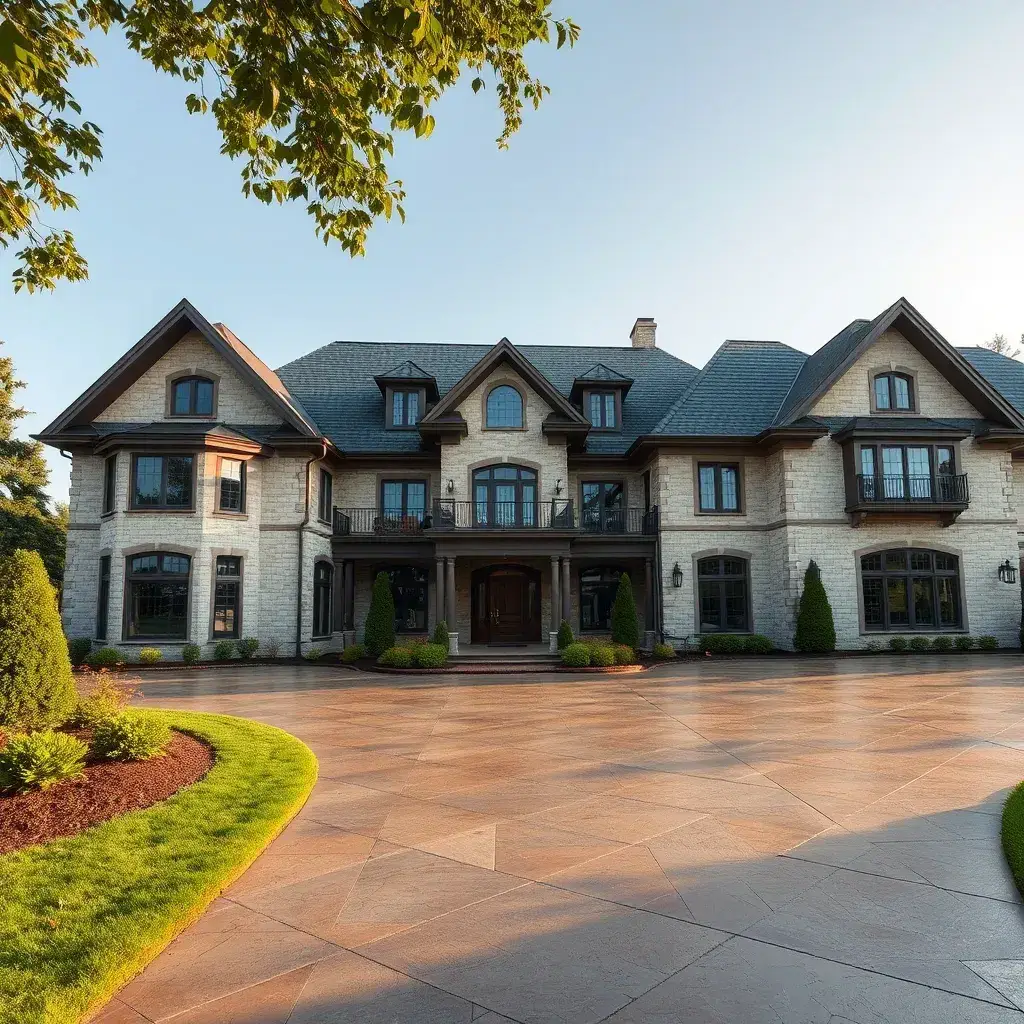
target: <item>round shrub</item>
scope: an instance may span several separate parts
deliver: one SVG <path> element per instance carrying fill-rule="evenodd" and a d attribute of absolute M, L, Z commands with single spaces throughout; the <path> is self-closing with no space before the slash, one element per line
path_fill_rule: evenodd
<path fill-rule="evenodd" d="M 303 658 L 308 661 L 313 662 L 320 660 L 323 656 L 323 650 L 317 647 L 311 647 L 303 654 Z"/>
<path fill-rule="evenodd" d="M 706 653 L 717 654 L 734 654 L 742 652 L 744 648 L 745 637 L 725 633 L 719 634 L 711 633 L 701 637 L 702 648 Z"/>
<path fill-rule="evenodd" d="M 366 653 L 365 645 L 356 643 L 345 648 L 341 655 L 341 661 L 345 663 L 352 663 L 365 657 Z"/>
<path fill-rule="evenodd" d="M 801 594 L 793 647 L 798 651 L 813 653 L 826 653 L 834 651 L 836 647 L 836 637 L 832 610 L 815 561 L 811 559 L 805 572 L 803 590 Z"/>
<path fill-rule="evenodd" d="M 766 654 L 770 653 L 774 650 L 774 646 L 772 642 L 768 637 L 758 634 L 752 634 L 743 638 L 743 648 L 745 652 L 755 654 Z"/>
<path fill-rule="evenodd" d="M 994 650 L 999 648 L 999 640 L 994 636 L 986 635 L 979 638 L 978 644 L 979 649 L 986 650 Z"/>
<path fill-rule="evenodd" d="M 657 660 L 670 660 L 676 657 L 676 653 L 671 645 L 663 643 L 656 643 L 653 649 L 653 657 Z"/>
<path fill-rule="evenodd" d="M 236 643 L 232 640 L 222 640 L 217 642 L 214 648 L 214 659 L 219 661 L 232 659 L 236 651 Z"/>
<path fill-rule="evenodd" d="M 615 664 L 620 665 L 632 665 L 637 663 L 637 659 L 635 650 L 627 645 L 621 644 L 617 644 L 613 647 L 615 658 Z"/>
<path fill-rule="evenodd" d="M 417 645 L 414 649 L 414 662 L 417 667 L 426 668 L 441 668 L 445 663 L 448 656 L 448 646 L 432 643 L 421 645 Z"/>
<path fill-rule="evenodd" d="M 396 647 L 392 646 L 386 650 L 378 657 L 377 662 L 381 666 L 397 668 L 407 668 L 412 667 L 413 661 L 412 651 L 408 648 L 404 647 Z"/>
<path fill-rule="evenodd" d="M 70 724 L 79 727 L 91 727 L 120 713 L 129 702 L 134 692 L 134 687 L 119 685 L 108 676 L 101 674 L 89 693 L 79 697 L 75 708 L 70 718 Z"/>
<path fill-rule="evenodd" d="M 955 637 L 954 642 L 956 649 L 962 652 L 969 651 L 974 647 L 974 639 L 967 635 L 959 635 Z"/>
<path fill-rule="evenodd" d="M 87 748 L 85 743 L 73 736 L 51 730 L 44 730 L 29 734 L 11 736 L 0 750 L 0 790 L 20 792 L 36 788 L 45 789 L 57 782 L 82 776 Z"/>
<path fill-rule="evenodd" d="M 0 725 L 31 729 L 60 724 L 69 716 L 75 704 L 75 690 L 68 646 L 62 630 L 55 594 L 40 556 L 36 551 L 17 550 L 0 560 Z"/>
<path fill-rule="evenodd" d="M 253 658 L 259 650 L 260 646 L 260 642 L 258 638 L 254 637 L 246 637 L 239 640 L 237 644 L 238 653 L 241 658 L 247 660 Z"/>
<path fill-rule="evenodd" d="M 118 649 L 110 647 L 105 647 L 93 652 L 88 659 L 88 665 L 93 668 L 98 669 L 113 668 L 123 664 L 125 660 L 124 656 Z"/>
<path fill-rule="evenodd" d="M 908 641 L 906 637 L 902 636 L 894 636 L 888 640 L 889 647 L 893 652 L 902 653 L 907 651 L 908 647 Z"/>
<path fill-rule="evenodd" d="M 557 647 L 560 652 L 576 641 L 571 627 L 568 621 L 563 619 L 559 627 L 557 634 Z"/>
<path fill-rule="evenodd" d="M 629 575 L 624 572 L 620 578 L 611 614 L 611 632 L 613 641 L 635 648 L 639 646 L 640 632 L 632 586 Z"/>
<path fill-rule="evenodd" d="M 444 646 L 447 651 L 449 642 L 449 630 L 446 620 L 439 620 L 435 627 L 432 636 L 432 642 L 436 645 Z"/>
<path fill-rule="evenodd" d="M 591 665 L 597 667 L 609 667 L 615 665 L 615 649 L 610 646 L 596 646 L 591 649 Z"/>
<path fill-rule="evenodd" d="M 932 642 L 932 649 L 937 652 L 944 653 L 951 651 L 953 646 L 952 639 L 947 636 L 941 635 L 934 638 Z"/>
<path fill-rule="evenodd" d="M 914 636 L 909 641 L 909 648 L 915 652 L 921 652 L 929 650 L 931 647 L 931 642 L 927 637 L 919 636 Z"/>
<path fill-rule="evenodd" d="M 389 575 L 384 572 L 379 572 L 374 581 L 370 605 L 367 615 L 364 631 L 364 642 L 369 652 L 379 657 L 395 646 L 395 609 Z"/>
<path fill-rule="evenodd" d="M 163 653 L 159 648 L 145 647 L 138 651 L 138 660 L 140 664 L 148 665 L 157 663 L 163 659 Z"/>
<path fill-rule="evenodd" d="M 566 647 L 562 652 L 562 664 L 571 667 L 588 667 L 591 663 L 592 648 L 586 644 L 578 642 L 574 642 Z"/>
<path fill-rule="evenodd" d="M 93 751 L 97 756 L 108 760 L 127 761 L 149 760 L 155 757 L 163 756 L 165 749 L 171 738 L 170 729 L 161 718 L 138 711 L 125 711 L 98 724 L 93 733 Z"/>
<path fill-rule="evenodd" d="M 182 649 L 182 660 L 187 665 L 194 665 L 199 663 L 202 655 L 202 651 L 200 645 L 190 643 L 184 645 Z"/>
<path fill-rule="evenodd" d="M 68 645 L 69 655 L 72 666 L 79 667 L 85 665 L 92 649 L 92 641 L 87 637 L 77 637 L 68 640 Z"/>

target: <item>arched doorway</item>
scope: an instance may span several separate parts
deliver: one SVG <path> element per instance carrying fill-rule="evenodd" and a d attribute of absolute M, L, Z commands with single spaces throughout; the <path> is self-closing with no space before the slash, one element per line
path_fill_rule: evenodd
<path fill-rule="evenodd" d="M 499 565 L 478 569 L 472 574 L 471 617 L 471 642 L 476 643 L 509 644 L 540 641 L 541 635 L 541 574 L 539 570 L 519 565 Z"/>

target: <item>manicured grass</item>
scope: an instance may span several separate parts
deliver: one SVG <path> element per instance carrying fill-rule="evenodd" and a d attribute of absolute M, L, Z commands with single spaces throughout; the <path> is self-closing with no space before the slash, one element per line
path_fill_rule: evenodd
<path fill-rule="evenodd" d="M 1005 854 L 1019 890 L 1024 896 L 1024 781 L 1012 791 L 1005 804 L 1002 819 L 1002 841 Z"/>
<path fill-rule="evenodd" d="M 158 712 L 171 726 L 206 740 L 216 750 L 216 763 L 204 779 L 164 802 L 98 825 L 76 836 L 0 856 L 0 1024 L 70 1024 L 107 999 L 148 962 L 254 860 L 304 802 L 317 777 L 317 761 L 306 745 L 279 729 L 243 719 L 202 713 Z"/>

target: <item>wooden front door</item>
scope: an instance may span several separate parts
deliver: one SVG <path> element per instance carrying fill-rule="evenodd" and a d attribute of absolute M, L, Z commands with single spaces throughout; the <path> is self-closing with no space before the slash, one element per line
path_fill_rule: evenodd
<path fill-rule="evenodd" d="M 520 642 L 525 639 L 524 625 L 524 615 L 529 613 L 525 607 L 527 596 L 526 592 L 527 580 L 521 573 L 492 575 L 490 582 L 490 600 L 492 621 L 491 636 L 491 643 L 509 643 Z"/>
<path fill-rule="evenodd" d="M 501 566 L 478 570 L 473 574 L 472 607 L 472 642 L 498 644 L 522 643 L 540 640 L 540 574 L 537 570 L 515 566 Z"/>

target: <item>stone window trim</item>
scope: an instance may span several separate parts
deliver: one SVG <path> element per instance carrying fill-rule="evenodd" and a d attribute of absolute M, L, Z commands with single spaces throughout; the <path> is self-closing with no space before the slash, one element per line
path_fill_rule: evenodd
<path fill-rule="evenodd" d="M 920 416 L 919 399 L 919 393 L 917 383 L 917 371 L 907 366 L 892 363 L 884 366 L 879 366 L 869 369 L 867 377 L 867 385 L 869 393 L 870 411 L 872 415 L 889 416 Z M 906 377 L 909 383 L 910 401 L 910 409 L 882 408 L 877 407 L 875 391 L 875 381 L 878 376 L 897 375 Z"/>
<path fill-rule="evenodd" d="M 693 454 L 692 459 L 693 499 L 693 511 L 695 516 L 708 517 L 747 517 L 747 504 L 745 498 L 746 475 L 745 470 L 745 459 L 741 456 L 732 459 L 718 455 L 709 455 Z M 737 473 L 737 510 L 718 509 L 708 510 L 701 509 L 700 492 L 700 469 L 701 465 L 708 466 L 735 468 Z"/>
<path fill-rule="evenodd" d="M 249 460 L 237 455 L 216 456 L 215 497 L 212 515 L 237 520 L 247 519 L 248 483 L 248 464 Z M 222 468 L 224 461 L 241 462 L 241 485 L 240 508 L 237 512 L 221 507 L 221 491 L 223 480 Z"/>
<path fill-rule="evenodd" d="M 201 367 L 187 367 L 165 375 L 165 408 L 164 413 L 165 419 L 184 420 L 196 420 L 207 421 L 216 419 L 219 405 L 220 375 Z M 178 381 L 188 378 L 201 378 L 211 381 L 213 385 L 212 413 L 208 414 L 175 414 L 173 410 L 174 386 Z"/>
<path fill-rule="evenodd" d="M 211 576 L 209 611 L 209 642 L 216 642 L 222 639 L 237 639 L 243 637 L 246 562 L 249 554 L 248 550 L 239 548 L 211 548 L 209 552 Z M 240 560 L 239 585 L 239 594 L 236 612 L 237 628 L 235 637 L 216 634 L 214 630 L 215 601 L 216 597 L 217 575 L 216 571 L 217 561 L 221 557 L 234 557 Z"/>
<path fill-rule="evenodd" d="M 157 451 L 147 450 L 129 451 L 129 471 L 127 478 L 126 513 L 133 515 L 195 515 L 197 511 L 197 496 L 198 468 L 202 453 L 195 451 L 167 450 Z M 133 500 L 136 480 L 136 467 L 138 457 L 192 457 L 191 482 L 191 502 L 189 506 L 175 507 L 158 506 L 154 507 L 136 507 Z"/>
<path fill-rule="evenodd" d="M 101 514 L 100 519 L 109 518 L 116 514 L 117 453 L 105 457 L 103 461 L 103 485 Z"/>
<path fill-rule="evenodd" d="M 388 385 L 386 389 L 385 410 L 385 429 L 399 431 L 418 431 L 419 422 L 427 413 L 427 402 L 426 389 L 411 384 L 407 387 L 398 385 Z M 418 418 L 415 424 L 393 424 L 394 400 L 395 392 L 409 393 L 414 392 L 418 394 Z"/>
<path fill-rule="evenodd" d="M 694 635 L 703 635 L 700 629 L 701 618 L 700 607 L 700 595 L 698 565 L 699 561 L 706 558 L 723 557 L 742 559 L 745 563 L 746 579 L 746 616 L 747 628 L 743 630 L 721 631 L 737 635 L 756 634 L 752 588 L 752 567 L 754 560 L 753 553 L 740 549 L 728 547 L 716 547 L 693 552 L 691 556 L 691 576 L 693 584 L 694 618 Z"/>
<path fill-rule="evenodd" d="M 966 577 L 964 553 L 962 549 L 926 537 L 894 537 L 884 542 L 878 542 L 853 551 L 853 568 L 856 584 L 859 635 L 870 639 L 886 639 L 893 636 L 922 635 L 942 633 L 948 635 L 966 634 L 970 632 L 968 607 L 966 597 Z M 916 630 L 900 629 L 894 630 L 866 629 L 865 622 L 863 583 L 863 575 L 861 569 L 861 556 L 890 550 L 907 548 L 927 550 L 956 556 L 959 560 L 958 579 L 961 623 L 959 627 Z"/>
<path fill-rule="evenodd" d="M 510 432 L 521 433 L 529 430 L 527 398 L 523 383 L 516 377 L 503 377 L 491 380 L 487 385 L 482 395 L 481 406 L 481 430 L 492 432 Z M 511 426 L 489 426 L 488 421 L 487 408 L 488 400 L 492 392 L 503 386 L 509 386 L 519 394 L 522 407 L 522 425 L 517 427 Z"/>
<path fill-rule="evenodd" d="M 589 420 L 589 411 L 590 395 L 595 394 L 605 395 L 613 394 L 615 398 L 615 424 L 611 426 L 605 426 L 591 423 L 591 432 L 608 433 L 621 433 L 622 415 L 622 392 L 620 388 L 602 387 L 595 386 L 584 390 L 582 394 L 582 413 Z"/>
<path fill-rule="evenodd" d="M 121 638 L 120 645 L 155 646 L 182 645 L 190 642 L 192 635 L 193 587 L 195 576 L 195 563 L 196 549 L 181 545 L 161 543 L 149 543 L 122 549 L 122 581 Z M 131 578 L 130 565 L 132 556 L 151 553 L 180 555 L 189 558 L 189 571 L 186 578 L 186 586 L 185 637 L 133 637 L 129 635 L 130 601 L 130 586 Z"/>
<path fill-rule="evenodd" d="M 311 640 L 330 640 L 335 630 L 336 623 L 333 606 L 335 598 L 335 563 L 329 556 L 319 555 L 314 558 L 312 565 L 311 586 L 312 592 L 310 605 L 311 613 Z M 324 633 L 316 633 L 318 608 L 317 599 L 317 576 L 318 568 L 325 564 L 329 569 L 329 585 L 327 589 L 329 606 L 327 610 L 327 620 L 330 624 L 330 629 Z"/>

